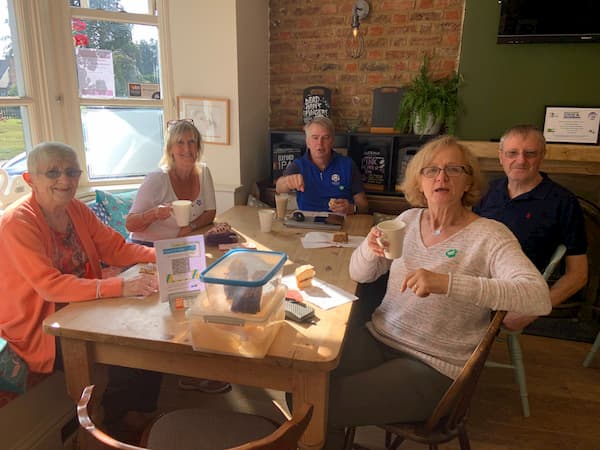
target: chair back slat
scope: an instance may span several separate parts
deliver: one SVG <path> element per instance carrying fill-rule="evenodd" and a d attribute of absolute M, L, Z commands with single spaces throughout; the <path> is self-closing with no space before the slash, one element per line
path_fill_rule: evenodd
<path fill-rule="evenodd" d="M 453 429 L 465 419 L 468 409 L 486 360 L 497 333 L 507 311 L 498 311 L 495 312 L 486 332 L 477 347 L 469 358 L 458 376 L 438 403 L 432 414 L 422 427 L 423 434 L 431 433 L 435 429 L 439 429 L 441 424 L 444 423 L 443 428 L 449 430 Z"/>
<path fill-rule="evenodd" d="M 566 253 L 566 247 L 563 243 L 557 246 L 557 247 L 544 271 L 542 275 L 543 275 L 544 280 L 548 281 L 555 271 L 557 266 Z"/>
<path fill-rule="evenodd" d="M 113 438 L 96 427 L 91 418 L 88 411 L 88 405 L 91 399 L 95 385 L 90 385 L 85 387 L 77 405 L 77 414 L 80 425 L 96 439 L 111 448 L 123 450 L 147 450 L 147 449 L 133 445 L 131 445 Z"/>
<path fill-rule="evenodd" d="M 298 447 L 298 443 L 302 435 L 305 431 L 312 416 L 314 406 L 304 403 L 293 409 L 293 414 L 291 419 L 286 421 L 273 432 L 267 436 L 226 450 L 296 450 Z M 82 427 L 96 439 L 111 448 L 122 450 L 149 450 L 145 447 L 140 447 L 122 442 L 111 437 L 96 427 L 91 418 L 88 411 L 88 405 L 91 399 L 94 388 L 94 384 L 85 387 L 77 406 L 77 413 L 79 422 Z M 205 448 L 200 443 L 198 448 Z"/>

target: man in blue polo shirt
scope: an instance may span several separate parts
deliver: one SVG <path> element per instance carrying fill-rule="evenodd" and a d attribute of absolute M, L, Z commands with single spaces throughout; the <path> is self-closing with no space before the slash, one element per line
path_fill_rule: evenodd
<path fill-rule="evenodd" d="M 489 191 L 473 210 L 482 216 L 498 220 L 503 223 L 515 234 L 525 253 L 540 271 L 544 270 L 557 246 L 563 243 L 566 247 L 565 272 L 550 288 L 552 306 L 559 305 L 586 285 L 588 276 L 587 247 L 584 217 L 576 196 L 565 188 L 554 182 L 544 173 L 539 170 L 546 151 L 544 136 L 538 129 L 530 125 L 518 125 L 507 130 L 500 140 L 499 159 L 506 176 L 489 184 Z M 538 317 L 524 316 L 508 312 L 503 323 L 508 328 L 514 330 L 522 329 Z"/>
<path fill-rule="evenodd" d="M 339 214 L 368 213 L 368 202 L 360 176 L 359 169 L 351 158 L 340 155 L 333 150 L 335 134 L 333 123 L 330 119 L 323 117 L 317 117 L 305 126 L 307 152 L 300 158 L 288 165 L 283 175 L 276 181 L 276 193 L 283 193 L 293 190 L 297 191 L 297 202 L 300 209 L 310 211 L 332 211 Z"/>

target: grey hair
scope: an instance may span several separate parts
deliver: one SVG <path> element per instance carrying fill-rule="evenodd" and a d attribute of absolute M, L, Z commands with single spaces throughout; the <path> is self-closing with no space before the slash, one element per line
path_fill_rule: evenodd
<path fill-rule="evenodd" d="M 531 135 L 538 141 L 539 149 L 544 155 L 546 151 L 546 141 L 544 137 L 542 132 L 536 127 L 532 125 L 526 124 L 521 124 L 508 128 L 504 133 L 500 139 L 499 150 L 502 151 L 504 150 L 504 143 L 506 139 L 512 136 L 517 135 L 524 139 Z"/>
<path fill-rule="evenodd" d="M 76 151 L 70 146 L 61 142 L 43 142 L 36 145 L 32 150 L 28 152 L 27 159 L 27 168 L 28 172 L 33 174 L 37 173 L 38 168 L 41 162 L 51 159 L 67 160 L 71 160 L 76 163 L 78 168 L 80 168 Z"/>
<path fill-rule="evenodd" d="M 330 118 L 320 116 L 313 119 L 304 126 L 304 130 L 307 137 L 309 136 L 309 130 L 312 124 L 316 124 L 321 126 L 327 130 L 333 138 L 335 135 L 335 128 L 333 123 Z"/>

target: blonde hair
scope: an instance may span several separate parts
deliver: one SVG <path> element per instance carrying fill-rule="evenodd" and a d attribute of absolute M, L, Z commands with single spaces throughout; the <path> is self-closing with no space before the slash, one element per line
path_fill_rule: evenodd
<path fill-rule="evenodd" d="M 449 147 L 458 149 L 461 153 L 464 160 L 467 173 L 471 180 L 469 189 L 465 192 L 461 200 L 463 205 L 469 207 L 474 205 L 479 201 L 484 184 L 477 159 L 466 146 L 460 143 L 457 138 L 453 136 L 443 135 L 426 143 L 416 154 L 411 160 L 408 165 L 405 173 L 405 177 L 401 185 L 401 189 L 404 193 L 407 200 L 412 206 L 421 207 L 427 207 L 427 200 L 420 188 L 421 186 L 421 171 L 424 167 L 428 167 L 439 151 Z"/>
<path fill-rule="evenodd" d="M 184 134 L 191 132 L 198 145 L 198 152 L 196 160 L 197 164 L 201 160 L 202 154 L 201 135 L 199 131 L 192 122 L 185 120 L 180 120 L 168 127 L 165 136 L 165 141 L 163 149 L 163 154 L 159 163 L 159 167 L 164 168 L 168 170 L 172 168 L 174 160 L 171 155 L 171 149 L 176 142 L 183 137 Z"/>

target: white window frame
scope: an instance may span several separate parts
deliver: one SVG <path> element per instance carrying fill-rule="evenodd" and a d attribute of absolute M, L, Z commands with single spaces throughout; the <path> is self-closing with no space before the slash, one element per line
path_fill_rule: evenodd
<path fill-rule="evenodd" d="M 140 184 L 142 177 L 117 178 L 90 181 L 87 171 L 80 110 L 80 106 L 93 106 L 162 107 L 165 123 L 177 116 L 171 69 L 170 52 L 165 50 L 171 48 L 168 27 L 168 0 L 148 0 L 150 11 L 157 11 L 157 15 L 137 14 L 95 10 L 78 7 L 69 7 L 69 0 L 12 0 L 18 32 L 13 38 L 19 41 L 25 96 L 0 98 L 0 105 L 17 106 L 27 106 L 32 144 L 50 140 L 62 141 L 74 147 L 77 152 L 84 171 L 80 180 L 80 188 L 111 185 Z M 154 26 L 158 27 L 161 100 L 127 99 L 80 99 L 71 31 L 71 18 L 112 21 Z"/>

